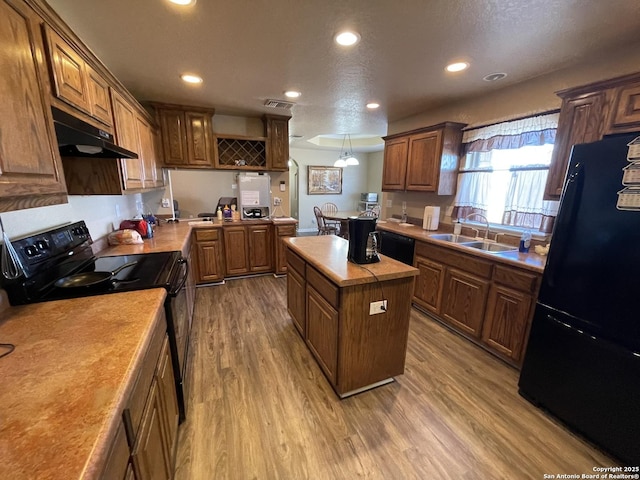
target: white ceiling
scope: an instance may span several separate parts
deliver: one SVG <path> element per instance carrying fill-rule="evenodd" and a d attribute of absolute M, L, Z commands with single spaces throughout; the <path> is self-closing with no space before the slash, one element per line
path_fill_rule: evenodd
<path fill-rule="evenodd" d="M 163 0 L 49 0 L 50 4 L 138 99 L 215 107 L 220 114 L 259 116 L 265 113 L 290 113 L 262 107 L 266 99 L 285 99 L 283 92 L 290 88 L 303 92 L 291 111 L 290 134 L 302 137 L 292 142 L 292 146 L 314 148 L 307 140 L 322 134 L 385 135 L 389 123 L 464 97 L 481 95 L 536 76 L 596 58 L 619 46 L 640 41 L 640 0 L 197 0 L 195 7 L 178 7 Z M 338 47 L 332 40 L 335 34 L 348 27 L 357 31 L 363 39 L 353 48 Z M 449 75 L 443 68 L 452 60 L 470 61 L 469 71 Z M 195 87 L 184 84 L 178 76 L 188 71 L 203 76 L 204 84 Z M 493 83 L 484 82 L 481 77 L 494 72 L 507 72 L 507 78 Z M 371 100 L 382 104 L 377 112 L 366 111 L 365 104 Z"/>

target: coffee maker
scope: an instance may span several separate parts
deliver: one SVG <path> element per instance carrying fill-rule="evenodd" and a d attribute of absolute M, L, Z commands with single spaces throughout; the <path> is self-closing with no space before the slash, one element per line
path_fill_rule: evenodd
<path fill-rule="evenodd" d="M 375 263 L 380 261 L 377 251 L 378 241 L 375 230 L 377 218 L 373 217 L 352 217 L 348 219 L 349 241 L 348 260 L 358 264 L 362 264 Z"/>

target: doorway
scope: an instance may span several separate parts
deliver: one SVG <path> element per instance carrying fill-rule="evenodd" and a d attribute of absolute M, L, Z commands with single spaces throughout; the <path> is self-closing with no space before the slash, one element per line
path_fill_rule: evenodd
<path fill-rule="evenodd" d="M 299 180 L 299 166 L 296 160 L 291 156 L 288 161 L 289 171 L 290 199 L 289 197 L 290 211 L 290 216 L 298 220 L 299 220 L 299 200 L 300 202 L 299 193 L 300 189 Z"/>

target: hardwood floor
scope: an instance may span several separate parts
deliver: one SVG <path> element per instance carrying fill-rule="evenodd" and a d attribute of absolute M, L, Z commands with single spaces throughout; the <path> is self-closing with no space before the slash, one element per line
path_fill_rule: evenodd
<path fill-rule="evenodd" d="M 339 401 L 294 327 L 286 311 L 286 278 L 261 277 L 228 281 L 225 285 L 198 289 L 190 350 L 191 374 L 187 419 L 180 429 L 175 479 L 352 479 L 357 477 L 377 479 L 542 479 L 545 474 L 590 474 L 595 466 L 609 466 L 618 464 L 581 440 L 520 397 L 517 392 L 518 372 L 412 308 L 406 370 L 394 383 Z"/>

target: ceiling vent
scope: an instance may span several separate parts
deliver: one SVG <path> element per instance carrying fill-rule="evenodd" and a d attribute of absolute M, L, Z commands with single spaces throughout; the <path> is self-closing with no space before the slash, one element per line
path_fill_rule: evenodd
<path fill-rule="evenodd" d="M 289 110 L 294 106 L 294 103 L 286 101 L 281 100 L 267 99 L 264 104 L 265 107 L 282 109 Z"/>

